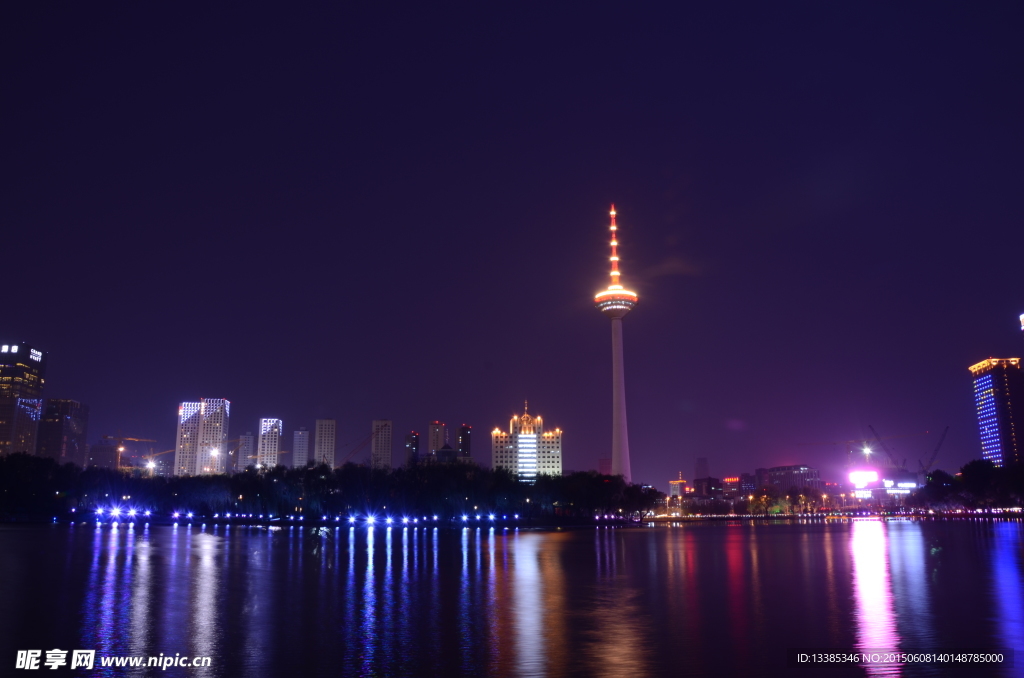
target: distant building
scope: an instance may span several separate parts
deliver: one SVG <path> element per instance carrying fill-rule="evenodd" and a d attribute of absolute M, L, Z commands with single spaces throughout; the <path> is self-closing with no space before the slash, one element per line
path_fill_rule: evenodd
<path fill-rule="evenodd" d="M 710 476 L 710 472 L 708 460 L 707 458 L 696 458 L 694 478 L 706 478 Z"/>
<path fill-rule="evenodd" d="M 445 444 L 433 455 L 432 459 L 435 463 L 446 464 L 455 463 L 458 459 L 458 455 L 457 451 L 449 445 Z"/>
<path fill-rule="evenodd" d="M 333 419 L 319 419 L 315 421 L 314 460 L 317 465 L 324 464 L 331 468 L 335 468 L 336 428 L 336 421 Z"/>
<path fill-rule="evenodd" d="M 771 481 L 768 469 L 762 468 L 755 469 L 756 490 L 759 491 L 771 486 Z"/>
<path fill-rule="evenodd" d="M 598 473 L 601 475 L 612 475 L 612 460 L 609 456 L 609 458 L 599 458 L 598 463 Z"/>
<path fill-rule="evenodd" d="M 448 434 L 446 424 L 443 422 L 435 420 L 428 425 L 428 453 L 432 456 L 446 444 L 448 443 Z"/>
<path fill-rule="evenodd" d="M 40 456 L 52 458 L 62 464 L 71 462 L 84 468 L 88 461 L 87 435 L 89 407 L 73 400 L 47 399 L 42 420 L 39 425 L 37 441 L 37 452 Z"/>
<path fill-rule="evenodd" d="M 669 481 L 669 498 L 683 498 L 687 493 L 687 481 L 681 478 Z"/>
<path fill-rule="evenodd" d="M 405 461 L 406 465 L 413 466 L 419 462 L 420 442 L 420 434 L 412 430 L 405 438 Z"/>
<path fill-rule="evenodd" d="M 89 446 L 87 460 L 83 468 L 95 468 L 118 469 L 118 445 L 109 440 L 102 439 L 96 444 Z"/>
<path fill-rule="evenodd" d="M 769 484 L 784 493 L 792 488 L 801 489 L 805 487 L 815 490 L 821 490 L 822 486 L 818 470 L 802 465 L 774 467 L 768 469 Z"/>
<path fill-rule="evenodd" d="M 304 427 L 300 427 L 298 430 L 293 432 L 292 464 L 293 468 L 306 468 L 309 457 L 310 432 Z"/>
<path fill-rule="evenodd" d="M 993 462 L 997 467 L 1017 465 L 1024 462 L 1024 377 L 1019 358 L 997 359 L 991 358 L 969 366 L 974 379 L 974 395 L 979 426 L 982 457 Z"/>
<path fill-rule="evenodd" d="M 373 420 L 372 425 L 371 454 L 371 468 L 388 469 L 392 467 L 393 436 L 393 420 Z"/>
<path fill-rule="evenodd" d="M 237 451 L 232 455 L 235 471 L 241 470 L 251 465 L 255 465 L 256 451 L 255 437 L 250 431 L 239 437 L 239 445 Z"/>
<path fill-rule="evenodd" d="M 740 476 L 735 476 L 733 477 L 726 477 L 722 479 L 724 496 L 727 498 L 734 498 L 740 495 Z"/>
<path fill-rule="evenodd" d="M 48 355 L 24 342 L 0 344 L 0 454 L 19 453 L 36 454 L 38 426 L 43 414 L 43 400 L 42 396 Z"/>
<path fill-rule="evenodd" d="M 756 475 L 747 473 L 741 473 L 739 477 L 740 479 L 740 490 L 741 494 L 748 495 L 752 494 L 759 489 L 756 479 Z"/>
<path fill-rule="evenodd" d="M 544 432 L 542 417 L 533 417 L 525 412 L 522 416 L 512 415 L 509 432 L 503 432 L 496 427 L 492 432 L 492 468 L 507 468 L 519 477 L 520 482 L 534 483 L 538 474 L 562 475 L 562 430 L 557 428 L 553 431 Z"/>
<path fill-rule="evenodd" d="M 278 464 L 278 458 L 280 450 L 280 441 L 283 428 L 283 421 L 275 418 L 260 418 L 259 435 L 257 446 L 257 468 L 272 468 Z"/>
<path fill-rule="evenodd" d="M 175 450 L 174 475 L 181 476 L 224 473 L 227 453 L 227 444 L 230 410 L 230 402 L 224 399 L 210 399 L 204 398 L 197 402 L 184 402 L 179 405 L 178 422 Z"/>
<path fill-rule="evenodd" d="M 722 480 L 710 477 L 694 478 L 694 496 L 702 498 L 723 498 L 724 490 Z"/>
<path fill-rule="evenodd" d="M 471 458 L 471 437 L 472 429 L 469 425 L 463 424 L 458 430 L 457 450 L 458 456 L 461 459 L 466 460 Z"/>

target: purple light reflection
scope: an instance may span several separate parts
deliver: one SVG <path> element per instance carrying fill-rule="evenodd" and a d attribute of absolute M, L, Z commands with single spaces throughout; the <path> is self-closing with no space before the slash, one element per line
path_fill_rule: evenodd
<path fill-rule="evenodd" d="M 850 549 L 853 557 L 856 635 L 857 641 L 855 647 L 859 650 L 882 651 L 899 649 L 899 640 L 893 608 L 885 527 L 881 520 L 853 521 Z M 899 676 L 902 672 L 902 665 L 862 664 L 868 676 Z"/>

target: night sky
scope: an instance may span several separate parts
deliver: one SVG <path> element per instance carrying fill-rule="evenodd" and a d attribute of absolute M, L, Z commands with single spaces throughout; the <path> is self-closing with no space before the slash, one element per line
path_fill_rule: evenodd
<path fill-rule="evenodd" d="M 2 11 L 2 307 L 0 339 L 27 341 L 50 353 L 46 396 L 77 399 L 91 406 L 90 442 L 119 430 L 173 448 L 178 402 L 218 396 L 232 400 L 231 437 L 255 429 L 259 417 L 282 417 L 289 449 L 293 429 L 335 416 L 341 457 L 382 417 L 395 421 L 397 459 L 403 434 L 434 419 L 474 425 L 474 458 L 490 464 L 489 432 L 530 401 L 530 411 L 565 430 L 565 469 L 586 471 L 610 454 L 611 323 L 593 308 L 593 293 L 607 285 L 608 205 L 617 207 L 624 283 L 640 293 L 640 305 L 624 320 L 626 380 L 633 478 L 664 490 L 679 471 L 691 479 L 696 457 L 707 457 L 717 478 L 776 464 L 807 463 L 836 479 L 844 461 L 842 440 L 870 437 L 868 424 L 890 437 L 893 450 L 915 468 L 950 426 L 937 466 L 953 471 L 980 454 L 968 365 L 985 358 L 1024 355 L 1018 315 L 1024 311 L 1022 200 L 1024 144 L 1024 7 L 1015 3 L 712 3 L 455 5 L 352 3 L 314 10 L 294 6 L 10 3 Z"/>

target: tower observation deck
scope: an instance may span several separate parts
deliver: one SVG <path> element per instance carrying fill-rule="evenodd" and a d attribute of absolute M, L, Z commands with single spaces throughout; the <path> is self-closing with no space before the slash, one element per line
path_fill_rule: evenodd
<path fill-rule="evenodd" d="M 638 304 L 638 294 L 624 288 L 620 280 L 618 248 L 618 231 L 615 208 L 613 204 L 610 211 L 611 257 L 610 283 L 607 289 L 596 294 L 594 300 L 596 308 L 612 320 L 612 362 L 613 372 L 612 413 L 612 475 L 622 475 L 627 483 L 631 482 L 631 473 L 625 398 L 622 327 L 622 318 Z"/>

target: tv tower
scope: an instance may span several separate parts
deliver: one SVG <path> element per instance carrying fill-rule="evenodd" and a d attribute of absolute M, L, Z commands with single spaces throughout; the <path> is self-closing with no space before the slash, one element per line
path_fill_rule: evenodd
<path fill-rule="evenodd" d="M 610 211 L 611 251 L 610 284 L 607 289 L 596 294 L 594 299 L 596 308 L 611 319 L 612 327 L 612 363 L 613 367 L 612 420 L 612 475 L 622 475 L 627 483 L 631 483 L 631 475 L 625 397 L 623 355 L 622 318 L 638 304 L 638 294 L 623 288 L 620 283 L 617 251 L 618 241 L 615 209 L 613 204 Z"/>

